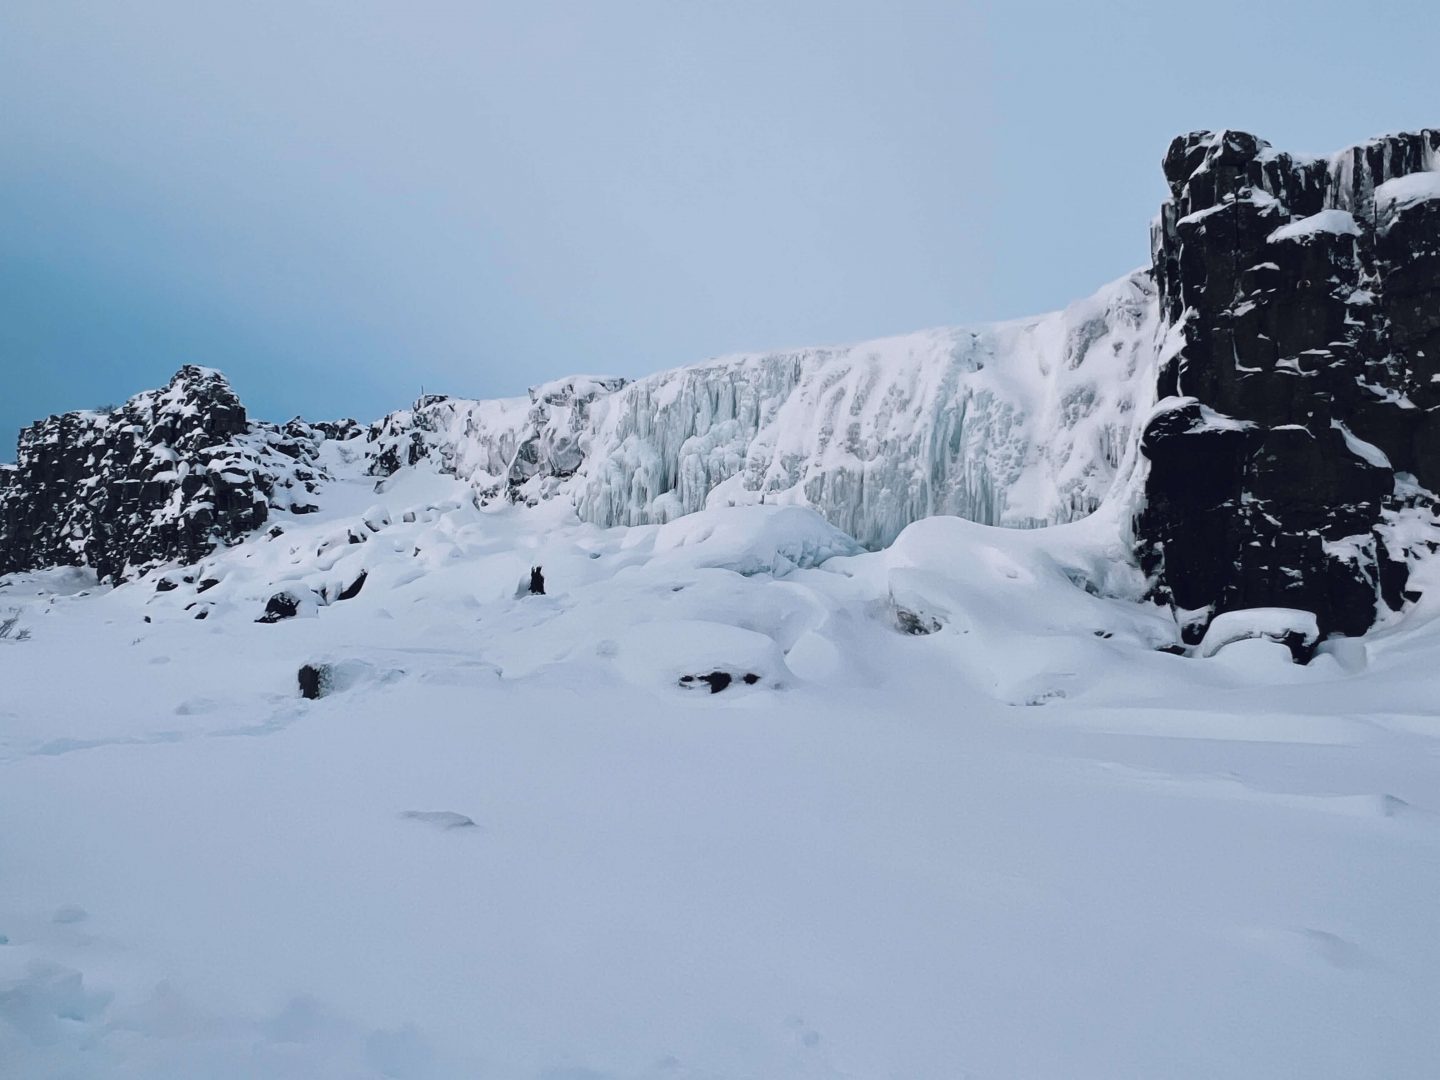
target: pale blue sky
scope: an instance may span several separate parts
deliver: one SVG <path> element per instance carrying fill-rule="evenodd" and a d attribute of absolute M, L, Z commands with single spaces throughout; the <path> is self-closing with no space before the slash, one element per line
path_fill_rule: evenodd
<path fill-rule="evenodd" d="M 1325 152 L 1380 132 L 1440 123 L 1440 18 L 1432 3 L 1202 3 L 757 2 L 249 3 L 7 1 L 0 14 L 0 457 L 12 457 L 15 429 L 40 414 L 122 399 L 192 361 L 223 368 L 258 417 L 376 415 L 407 403 L 420 388 L 482 397 L 518 393 L 537 380 L 579 371 L 634 375 L 728 351 L 851 340 L 936 325 L 1017 316 L 1056 308 L 1147 261 L 1147 225 L 1164 193 L 1158 162 L 1171 135 L 1198 127 L 1245 127 L 1286 149 Z"/>

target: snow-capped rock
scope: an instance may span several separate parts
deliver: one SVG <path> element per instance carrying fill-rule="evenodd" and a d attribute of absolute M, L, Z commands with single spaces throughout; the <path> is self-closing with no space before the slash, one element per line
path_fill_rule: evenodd
<path fill-rule="evenodd" d="M 352 421 L 315 427 L 296 420 L 283 426 L 250 422 L 240 402 L 220 372 L 187 364 L 162 389 L 138 394 L 113 411 L 74 412 L 42 420 L 21 432 L 17 465 L 0 473 L 0 573 L 58 565 L 88 565 L 108 580 L 125 580 L 165 561 L 194 562 L 220 545 L 234 543 L 265 523 L 272 509 L 303 514 L 314 509 L 313 495 L 325 472 L 318 460 L 318 444 L 328 438 L 349 439 L 360 433 Z"/>
<path fill-rule="evenodd" d="M 1320 636 L 1317 617 L 1311 612 L 1279 608 L 1255 608 L 1229 611 L 1221 614 L 1212 621 L 1196 650 L 1200 657 L 1212 657 L 1228 646 L 1241 641 L 1258 639 L 1282 644 L 1289 649 L 1293 658 L 1302 661 L 1308 660 Z"/>

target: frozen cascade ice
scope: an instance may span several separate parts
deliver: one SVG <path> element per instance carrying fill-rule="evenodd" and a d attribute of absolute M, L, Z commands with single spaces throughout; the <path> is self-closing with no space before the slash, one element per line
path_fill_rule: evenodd
<path fill-rule="evenodd" d="M 1153 396 L 1159 314 L 1150 273 L 1138 272 L 1057 313 L 1004 323 L 935 330 L 848 346 L 724 357 L 635 380 L 574 378 L 535 388 L 527 399 L 496 402 L 432 399 L 378 422 L 370 436 L 378 462 L 387 446 L 396 449 L 376 471 L 387 472 L 425 457 L 470 482 L 482 497 L 507 493 L 521 500 L 570 496 L 581 519 L 603 526 L 661 523 L 710 507 L 764 503 L 809 505 L 866 546 L 884 546 L 912 521 L 941 513 L 988 524 L 1027 527 L 1072 520 L 1092 512 L 1115 487 L 1136 434 L 1136 418 Z"/>

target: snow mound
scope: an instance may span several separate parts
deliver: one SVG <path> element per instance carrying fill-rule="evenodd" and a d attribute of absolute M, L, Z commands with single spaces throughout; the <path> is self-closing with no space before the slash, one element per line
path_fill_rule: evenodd
<path fill-rule="evenodd" d="M 1362 230 L 1352 214 L 1345 210 L 1331 208 L 1294 221 L 1273 231 L 1266 239 L 1271 243 L 1290 241 L 1307 241 L 1321 234 L 1361 236 Z"/>
<path fill-rule="evenodd" d="M 1374 194 L 1376 213 L 1383 226 L 1388 224 L 1399 214 L 1413 206 L 1440 198 L 1440 172 L 1432 170 L 1412 173 L 1389 180 L 1376 187 Z"/>
<path fill-rule="evenodd" d="M 756 506 L 704 510 L 658 527 L 655 536 L 653 554 L 694 568 L 709 567 L 728 569 L 743 575 L 767 574 L 784 575 L 796 570 L 816 567 L 835 557 L 859 554 L 863 550 L 856 540 L 828 523 L 818 512 L 802 506 Z"/>
<path fill-rule="evenodd" d="M 1256 639 L 1283 644 L 1294 653 L 1307 654 L 1315 645 L 1319 637 L 1318 620 L 1312 612 L 1283 608 L 1254 608 L 1226 612 L 1214 617 L 1197 649 L 1199 657 L 1212 657 L 1227 647 L 1239 642 Z"/>
<path fill-rule="evenodd" d="M 737 626 L 699 620 L 659 620 L 632 625 L 615 637 L 614 662 L 630 682 L 652 689 L 704 690 L 707 684 L 714 693 L 716 680 L 706 683 L 707 676 L 726 676 L 720 689 L 753 687 L 774 689 L 783 687 L 792 677 L 778 643 L 767 635 Z"/>
<path fill-rule="evenodd" d="M 1147 663 L 1132 651 L 1148 654 L 1176 643 L 1175 622 L 1159 609 L 1136 603 L 1145 588 L 1102 515 L 1082 522 L 1043 530 L 1019 531 L 979 525 L 957 518 L 932 518 L 910 525 L 883 555 L 886 601 L 882 608 L 886 621 L 906 636 L 930 640 L 976 690 L 1012 704 L 1037 704 L 1084 694 L 1114 668 L 1122 651 L 1131 654 L 1127 663 Z"/>

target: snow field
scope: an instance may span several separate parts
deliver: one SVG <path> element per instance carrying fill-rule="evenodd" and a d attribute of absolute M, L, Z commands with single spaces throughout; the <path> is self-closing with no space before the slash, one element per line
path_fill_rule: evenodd
<path fill-rule="evenodd" d="M 0 603 L 22 606 L 33 638 L 0 649 L 0 1075 L 24 1077 L 479 1077 L 572 1080 L 750 1077 L 1427 1077 L 1439 1055 L 1440 737 L 1432 660 L 1440 628 L 1425 605 L 1360 642 L 1326 643 L 1307 667 L 1274 641 L 1238 640 L 1205 659 L 1168 655 L 1174 621 L 1143 603 L 1106 513 L 1060 528 L 1011 532 L 944 517 L 914 523 L 887 549 L 865 554 L 812 511 L 795 507 L 718 508 L 667 524 L 608 529 L 578 522 L 564 505 L 480 510 L 463 482 L 417 468 L 386 482 L 338 481 L 322 492 L 322 510 L 188 568 L 103 591 L 74 571 L 8 579 Z M 317 597 L 301 616 L 260 625 L 268 597 L 289 587 Z M 307 661 L 338 665 L 329 695 L 302 701 L 295 673 Z M 737 676 L 718 693 L 680 680 L 717 671 Z M 531 565 L 544 566 L 547 596 L 522 595 Z M 335 599 L 363 571 L 359 593 Z"/>

